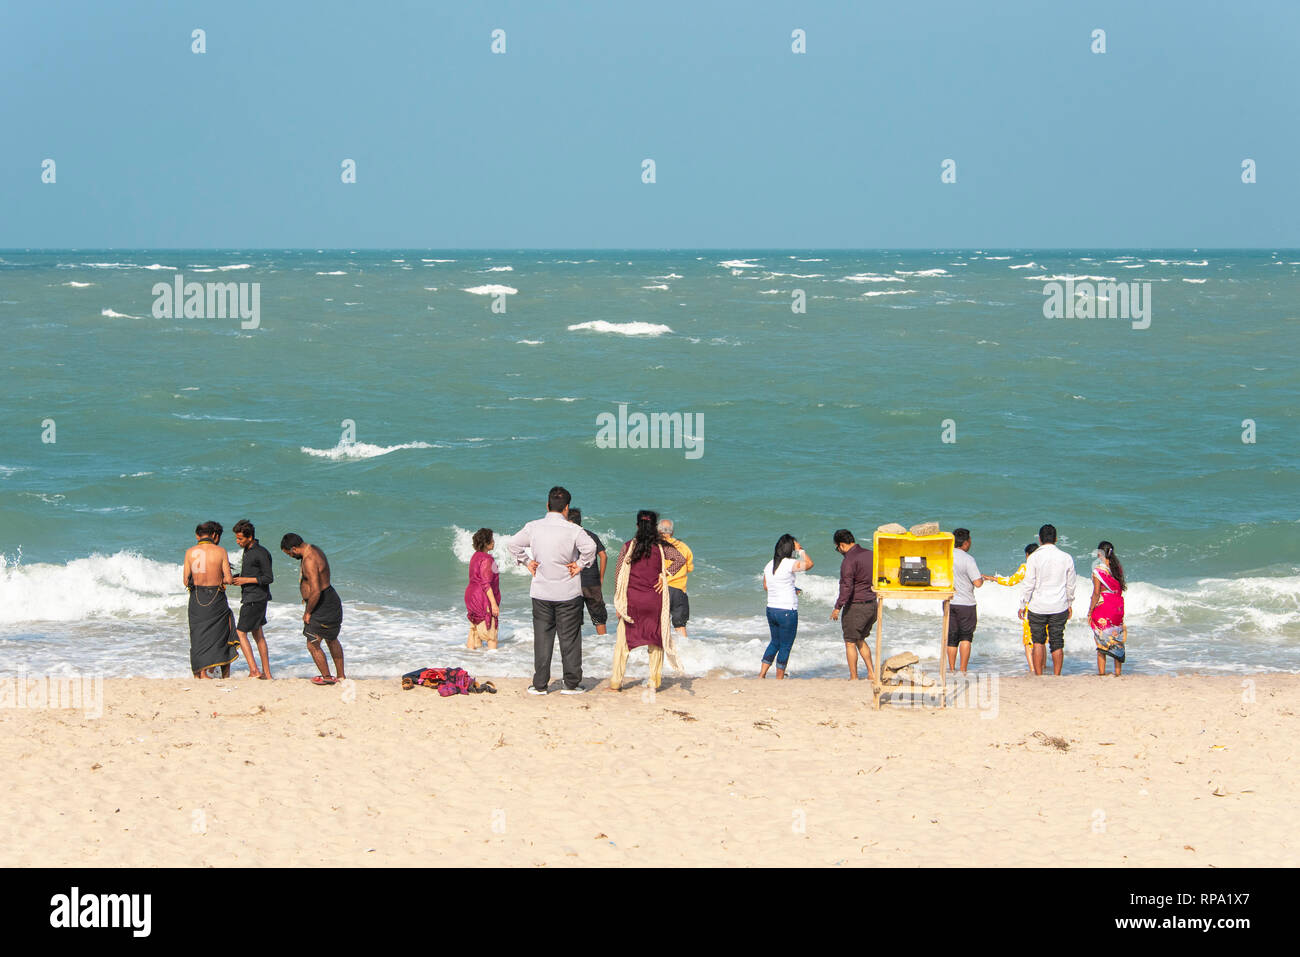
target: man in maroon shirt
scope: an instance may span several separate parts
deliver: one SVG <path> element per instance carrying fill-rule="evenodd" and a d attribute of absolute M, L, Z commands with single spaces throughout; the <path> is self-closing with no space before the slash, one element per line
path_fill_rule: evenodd
<path fill-rule="evenodd" d="M 833 536 L 836 549 L 842 554 L 839 592 L 835 607 L 830 616 L 831 621 L 839 620 L 843 609 L 842 624 L 850 680 L 858 680 L 857 661 L 859 655 L 865 664 L 868 680 L 874 680 L 874 669 L 870 650 L 866 642 L 877 619 L 877 598 L 872 584 L 873 552 L 856 544 L 853 534 L 848 529 L 839 529 Z"/>

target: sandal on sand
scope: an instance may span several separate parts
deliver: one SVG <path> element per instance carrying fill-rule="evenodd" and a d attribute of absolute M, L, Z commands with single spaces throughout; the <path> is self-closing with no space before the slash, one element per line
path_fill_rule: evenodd
<path fill-rule="evenodd" d="M 333 677 L 318 676 L 312 677 L 311 682 L 315 685 L 321 686 L 328 685 L 332 685 L 337 683 L 337 679 Z"/>

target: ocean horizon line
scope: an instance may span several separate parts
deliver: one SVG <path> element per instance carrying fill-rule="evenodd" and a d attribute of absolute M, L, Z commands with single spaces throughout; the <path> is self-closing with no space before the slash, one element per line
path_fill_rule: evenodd
<path fill-rule="evenodd" d="M 742 246 L 610 247 L 510 247 L 384 246 L 362 247 L 268 246 L 264 247 L 222 246 L 92 246 L 54 247 L 0 247 L 0 253 L 44 253 L 109 251 L 126 252 L 275 252 L 347 253 L 407 251 L 477 253 L 540 253 L 563 252 L 612 253 L 689 253 L 710 252 L 729 253 L 740 252 L 763 253 L 801 252 L 881 253 L 910 253 L 943 254 L 973 252 L 1075 253 L 1080 251 L 1097 252 L 1156 252 L 1223 253 L 1300 252 L 1300 246 L 1250 246 L 1222 247 L 1200 246 L 1122 246 L 1116 245 L 1060 247 L 1046 246 L 866 247 L 812 246 L 754 247 Z"/>

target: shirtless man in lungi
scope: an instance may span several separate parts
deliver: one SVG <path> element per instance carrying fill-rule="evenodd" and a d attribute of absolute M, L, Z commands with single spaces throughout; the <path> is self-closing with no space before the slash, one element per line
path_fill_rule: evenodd
<path fill-rule="evenodd" d="M 300 590 L 305 606 L 303 617 L 304 629 L 308 649 L 321 675 L 312 678 L 313 683 L 319 685 L 335 684 L 345 678 L 343 650 L 338 639 L 343 616 L 342 601 L 331 584 L 330 569 L 326 556 L 319 547 L 305 542 L 302 537 L 294 533 L 288 533 L 282 537 L 281 548 L 284 553 L 301 562 Z M 322 640 L 327 645 L 337 674 L 331 677 L 328 660 L 321 646 Z"/>
<path fill-rule="evenodd" d="M 219 544 L 223 528 L 219 523 L 208 521 L 198 525 L 195 530 L 196 544 L 186 551 L 183 567 L 183 583 L 190 593 L 188 612 L 190 639 L 191 670 L 195 678 L 207 678 L 209 670 L 220 667 L 222 677 L 228 677 L 231 663 L 238 657 L 238 641 L 225 590 L 232 580 L 228 554 Z"/>

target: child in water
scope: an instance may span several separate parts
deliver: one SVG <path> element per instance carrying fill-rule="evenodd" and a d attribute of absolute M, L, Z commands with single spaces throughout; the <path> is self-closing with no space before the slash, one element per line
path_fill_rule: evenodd
<path fill-rule="evenodd" d="M 1027 617 L 1022 620 L 1022 636 L 1025 656 L 1030 672 L 1033 673 L 1032 660 L 1032 642 L 1029 623 Z M 1009 577 L 993 575 L 992 580 L 1001 585 L 1011 587 L 1020 584 L 1026 575 L 1026 566 L 1023 561 L 1017 571 Z M 1025 554 L 1026 560 L 1038 547 L 1037 543 L 1031 543 L 1025 547 Z"/>

